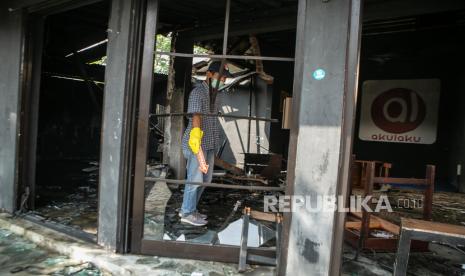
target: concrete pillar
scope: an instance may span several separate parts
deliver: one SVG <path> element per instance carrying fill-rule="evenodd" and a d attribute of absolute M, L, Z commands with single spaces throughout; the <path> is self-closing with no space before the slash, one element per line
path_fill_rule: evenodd
<path fill-rule="evenodd" d="M 351 11 L 355 7 L 360 8 L 360 1 L 334 0 L 325 1 L 317 0 L 300 0 L 299 5 L 293 103 L 294 110 L 290 138 L 288 173 L 288 195 L 311 196 L 315 205 L 318 197 L 336 197 L 341 190 L 340 186 L 346 184 L 348 167 L 343 165 L 348 158 L 346 149 L 351 146 L 346 139 L 351 136 L 353 114 L 346 114 L 353 111 L 355 99 L 352 95 L 355 86 L 352 81 L 356 76 L 348 65 L 350 58 L 356 60 L 358 48 L 349 47 L 351 24 L 360 24 L 352 22 L 351 17 L 355 14 Z M 334 235 L 337 227 L 342 227 L 340 220 L 345 218 L 334 211 L 309 212 L 305 207 L 297 208 L 295 212 L 285 214 L 284 250 L 282 254 L 280 275 L 339 275 L 340 253 L 337 248 L 342 246 L 342 237 Z M 353 36 L 359 36 L 358 31 Z M 349 110 L 346 106 L 353 106 Z"/>
<path fill-rule="evenodd" d="M 141 0 L 112 0 L 108 31 L 107 64 L 105 74 L 105 82 L 101 146 L 99 194 L 98 235 L 98 243 L 108 249 L 120 251 L 125 238 L 125 220 L 128 210 L 126 203 L 127 187 L 131 172 L 130 165 L 127 161 L 132 153 L 129 134 L 136 127 L 131 123 L 134 116 L 132 107 L 136 92 L 135 79 L 137 69 L 135 65 L 137 58 L 137 52 L 136 47 L 138 39 L 137 22 L 143 18 L 141 14 Z"/>
<path fill-rule="evenodd" d="M 17 170 L 18 164 L 17 155 L 19 144 L 19 122 L 21 114 L 20 100 L 21 80 L 21 67 L 23 43 L 22 37 L 23 31 L 23 10 L 9 11 L 6 4 L 0 4 L 0 127 L 0 210 L 12 212 L 16 209 L 16 196 Z"/>
<path fill-rule="evenodd" d="M 192 62 L 192 58 L 175 57 L 172 66 L 171 74 L 168 78 L 167 95 L 167 99 L 165 113 L 180 113 L 184 112 L 185 106 L 185 98 L 189 96 L 191 85 Z M 173 171 L 175 178 L 180 179 L 185 178 L 185 160 L 182 154 L 182 138 L 184 131 L 184 116 L 174 116 L 172 117 L 166 117 L 165 124 L 163 155 L 163 162 L 169 165 Z M 173 39 L 173 44 L 172 49 L 179 53 L 193 53 L 193 42 L 192 38 L 180 35 Z"/>

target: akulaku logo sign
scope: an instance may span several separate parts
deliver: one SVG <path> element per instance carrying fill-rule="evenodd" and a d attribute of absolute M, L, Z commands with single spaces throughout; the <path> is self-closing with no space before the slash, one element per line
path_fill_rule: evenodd
<path fill-rule="evenodd" d="M 371 114 L 374 124 L 386 132 L 395 133 L 403 133 L 414 130 L 422 124 L 425 118 L 426 112 L 426 108 L 425 103 L 421 97 L 414 90 L 403 88 L 393 88 L 381 94 L 375 98 L 371 107 Z"/>
<path fill-rule="evenodd" d="M 405 143 L 431 144 L 436 141 L 438 107 L 440 87 L 440 81 L 436 79 L 419 79 L 415 80 L 375 80 L 365 81 L 363 85 L 362 96 L 362 103 L 359 134 L 360 139 L 370 141 Z"/>

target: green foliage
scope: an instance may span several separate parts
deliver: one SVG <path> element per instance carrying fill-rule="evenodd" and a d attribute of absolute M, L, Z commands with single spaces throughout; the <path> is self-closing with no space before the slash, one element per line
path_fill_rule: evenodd
<path fill-rule="evenodd" d="M 166 55 L 155 55 L 154 66 L 154 72 L 159 74 L 163 74 L 167 75 L 169 71 L 170 57 Z M 171 49 L 172 36 L 170 32 L 169 34 L 165 36 L 160 34 L 157 35 L 156 40 L 156 52 L 170 52 Z M 106 66 L 107 62 L 107 56 L 104 56 L 99 59 L 95 61 L 88 63 L 92 65 L 97 65 Z M 193 50 L 194 54 L 208 54 L 208 50 L 202 47 L 198 46 L 194 46 Z"/>
<path fill-rule="evenodd" d="M 99 59 L 92 62 L 88 63 L 90 65 L 97 65 L 106 66 L 107 58 L 107 56 L 104 56 Z"/>
<path fill-rule="evenodd" d="M 194 54 L 207 54 L 209 53 L 208 49 L 195 45 L 194 46 L 194 51 L 193 49 Z"/>
<path fill-rule="evenodd" d="M 154 68 L 154 72 L 159 74 L 163 74 L 167 75 L 169 70 L 169 64 L 170 60 L 169 56 L 163 55 L 156 55 L 155 57 Z M 160 34 L 157 35 L 156 40 L 156 51 L 166 52 L 170 52 L 171 48 L 171 42 L 172 40 L 171 33 L 166 36 L 164 36 Z"/>

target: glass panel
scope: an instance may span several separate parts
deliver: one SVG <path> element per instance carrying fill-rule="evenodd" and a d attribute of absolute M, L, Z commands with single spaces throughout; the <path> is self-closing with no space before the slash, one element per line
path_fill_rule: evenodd
<path fill-rule="evenodd" d="M 256 73 L 256 65 L 250 61 L 228 59 L 225 64 L 230 74 L 225 80 L 225 88 L 218 91 L 215 101 L 216 109 L 205 108 L 205 102 L 211 101 L 212 86 L 207 71 L 216 59 L 180 56 L 156 55 L 155 68 L 155 80 L 151 106 L 150 132 L 146 175 L 154 180 L 145 182 L 144 239 L 171 241 L 183 241 L 191 243 L 217 245 L 239 245 L 241 238 L 243 209 L 249 206 L 252 210 L 264 212 L 264 195 L 279 195 L 280 192 L 230 188 L 237 186 L 248 186 L 279 187 L 285 183 L 285 173 L 289 133 L 280 126 L 284 98 L 291 95 L 293 75 L 293 62 L 267 61 L 266 68 L 276 81 L 271 82 Z M 157 38 L 157 51 L 181 53 L 222 54 L 224 24 L 225 1 L 209 2 L 203 1 L 161 1 L 159 34 Z M 211 169 L 212 179 L 199 172 L 197 159 L 186 142 L 190 135 L 191 114 L 184 114 L 191 111 L 226 115 L 230 117 L 201 116 L 201 127 L 203 132 L 202 147 L 205 159 Z M 248 240 L 249 247 L 262 247 L 275 246 L 276 227 L 275 222 L 251 219 Z M 268 33 L 274 42 L 283 43 L 281 56 L 291 56 L 295 47 L 295 29 L 285 33 Z M 191 181 L 231 185 L 228 190 L 224 187 L 210 187 L 192 197 L 190 207 L 188 199 L 189 190 L 199 186 L 185 185 L 186 171 Z M 205 226 L 192 224 L 204 224 L 202 218 L 180 218 L 180 210 L 194 210 L 207 216 Z M 277 122 L 273 123 L 268 120 L 255 120 L 250 117 L 277 118 Z M 237 1 L 237 5 L 246 8 L 247 4 Z M 163 179 L 177 180 L 174 184 Z M 160 116 L 160 114 L 173 114 L 170 116 Z M 197 110 L 195 104 L 203 106 Z M 248 54 L 240 51 L 239 55 Z"/>

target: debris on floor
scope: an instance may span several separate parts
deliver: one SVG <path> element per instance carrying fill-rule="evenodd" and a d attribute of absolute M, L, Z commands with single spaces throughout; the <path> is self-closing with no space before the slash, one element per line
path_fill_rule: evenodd
<path fill-rule="evenodd" d="M 38 190 L 36 210 L 28 212 L 43 221 L 51 221 L 80 230 L 93 235 L 97 235 L 97 219 L 98 197 L 98 174 L 99 166 L 98 162 L 94 161 L 82 162 L 84 161 L 72 161 L 68 162 L 62 162 L 65 164 L 62 171 L 67 182 L 51 177 L 50 182 L 42 182 Z M 55 175 L 51 172 L 51 176 Z"/>
<path fill-rule="evenodd" d="M 465 275 L 465 269 L 461 267 L 465 262 L 465 254 L 456 249 L 443 245 L 432 243 L 429 248 L 431 252 L 411 252 L 410 255 L 408 270 L 408 275 L 426 275 L 430 276 L 453 275 Z M 342 271 L 342 275 L 357 275 L 361 276 L 382 275 L 392 275 L 395 257 L 395 253 L 366 252 L 362 252 L 358 259 L 354 261 L 355 249 L 349 246 L 345 246 L 344 251 Z"/>
<path fill-rule="evenodd" d="M 162 239 L 177 240 L 182 236 L 187 240 L 200 239 L 205 235 L 211 234 L 210 232 L 220 233 L 241 219 L 242 214 L 240 210 L 233 212 L 232 211 L 237 201 L 241 201 L 242 206 L 251 206 L 258 210 L 263 209 L 263 193 L 250 193 L 249 191 L 239 190 L 229 191 L 225 193 L 224 189 L 219 189 L 209 188 L 204 191 L 199 204 L 199 211 L 208 216 L 208 224 L 203 227 L 192 226 L 187 224 L 181 223 L 178 213 L 181 206 L 183 194 L 183 189 L 173 188 L 165 193 L 169 197 L 166 203 L 152 199 L 151 194 L 156 194 L 160 200 L 160 192 L 150 192 L 145 205 L 145 216 L 144 237 L 147 239 L 154 239 L 158 240 Z M 260 222 L 257 227 L 264 231 L 267 229 L 274 229 L 274 225 Z M 157 183 L 146 184 L 146 190 L 150 191 Z M 232 216 L 230 220 L 231 224 L 224 225 L 224 221 L 232 214 Z M 272 244 L 274 240 L 265 244 Z M 240 231 L 236 234 L 240 237 Z M 227 240 L 224 244 L 228 244 Z"/>
<path fill-rule="evenodd" d="M 454 247 L 447 245 L 443 245 L 436 243 L 429 243 L 429 252 L 411 252 L 408 267 L 408 275 L 465 275 L 465 255 L 464 248 L 458 246 Z M 349 245 L 345 245 L 345 249 L 343 265 L 343 275 L 392 275 L 392 271 L 395 257 L 395 253 L 374 252 L 366 251 L 362 252 L 357 261 L 353 260 L 355 255 L 355 249 Z M 421 219 L 423 215 L 422 202 L 423 195 L 421 191 L 417 190 L 397 190 L 390 187 L 389 191 L 382 193 L 387 195 L 394 212 L 384 212 L 376 213 L 376 216 L 380 217 L 395 224 L 400 225 L 401 217 L 415 218 Z M 435 191 L 433 195 L 432 221 L 464 226 L 465 222 L 465 194 Z M 381 238 L 392 238 L 388 232 L 373 229 L 370 233 L 372 237 Z"/>
<path fill-rule="evenodd" d="M 465 226 L 465 194 L 461 193 L 456 193 L 435 191 L 433 195 L 432 221 Z M 394 223 L 399 224 L 401 216 L 410 218 L 421 219 L 422 217 L 422 202 L 423 196 L 421 191 L 409 190 L 396 190 L 392 189 L 386 193 L 393 208 L 394 212 L 392 213 L 387 213 L 383 212 L 380 216 Z"/>
<path fill-rule="evenodd" d="M 145 204 L 144 239 L 187 241 L 199 243 L 209 243 L 214 240 L 221 244 L 238 244 L 234 239 L 217 239 L 238 223 L 242 215 L 240 210 L 232 211 L 237 203 L 253 207 L 258 210 L 263 209 L 263 195 L 270 192 L 252 192 L 245 190 L 229 190 L 213 188 L 207 188 L 203 193 L 198 206 L 200 212 L 208 216 L 208 223 L 205 227 L 192 226 L 188 224 L 181 223 L 179 213 L 182 204 L 184 185 L 176 185 L 168 184 L 162 181 L 147 182 L 145 186 Z M 224 173 L 216 173 L 212 182 L 219 183 L 247 185 L 279 185 L 277 181 L 269 182 L 259 175 L 241 176 Z M 261 232 L 257 237 L 261 242 L 254 243 L 253 246 L 272 246 L 274 239 L 266 239 L 267 233 L 274 230 L 274 225 L 258 222 L 256 226 Z M 170 175 L 170 169 L 165 165 L 159 164 L 147 165 L 147 176 L 158 178 L 165 178 Z M 240 238 L 240 231 L 237 231 L 237 238 Z"/>
<path fill-rule="evenodd" d="M 12 231 L 16 240 L 9 242 L 15 246 L 22 248 L 22 243 L 35 250 L 40 249 L 42 253 L 36 258 L 27 255 L 28 260 L 23 258 L 21 263 L 12 265 L 5 269 L 2 262 L 5 257 L 3 248 L 5 247 L 0 238 L 0 275 L 24 276 L 32 273 L 23 270 L 28 266 L 41 266 L 57 264 L 70 267 L 67 271 L 53 270 L 59 272 L 48 275 L 116 275 L 149 275 L 184 276 L 256 276 L 275 275 L 275 267 L 267 266 L 248 265 L 245 274 L 239 274 L 237 270 L 237 264 L 161 257 L 129 254 L 117 254 L 106 250 L 92 243 L 74 239 L 66 235 L 50 229 L 44 226 L 37 225 L 29 221 L 0 212 L 0 229 L 7 229 L 5 237 L 12 237 Z M 10 269 L 15 268 L 22 271 L 11 275 Z M 38 245 L 30 243 L 26 239 L 34 239 Z M 76 258 L 74 262 L 65 256 L 72 256 L 71 259 Z M 90 262 L 102 269 L 97 270 Z M 24 239 L 16 235 L 25 234 Z M 44 275 L 43 271 L 33 275 Z M 52 251 L 41 249 L 42 246 Z M 51 253 L 56 250 L 59 254 Z M 79 259 L 83 262 L 75 262 Z M 81 267 L 85 269 L 80 271 Z"/>
<path fill-rule="evenodd" d="M 0 275 L 67 275 L 88 276 L 111 275 L 100 270 L 90 263 L 83 263 L 72 260 L 65 256 L 60 255 L 42 248 L 31 242 L 4 229 L 0 229 Z"/>

